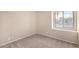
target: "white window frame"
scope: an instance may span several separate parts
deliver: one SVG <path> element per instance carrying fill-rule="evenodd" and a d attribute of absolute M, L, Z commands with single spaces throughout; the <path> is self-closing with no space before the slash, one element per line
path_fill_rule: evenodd
<path fill-rule="evenodd" d="M 69 28 L 61 27 L 63 28 L 57 27 L 56 26 L 56 17 L 55 16 L 56 12 L 60 12 L 59 11 L 55 11 L 51 13 L 53 13 L 52 16 L 53 14 L 53 19 L 52 17 L 53 21 L 52 25 L 53 29 L 66 30 L 71 30 L 76 31 L 77 29 L 77 15 L 76 11 L 72 11 L 73 13 L 73 28 Z M 61 12 L 65 12 L 63 11 L 62 11 Z M 64 25 L 64 24 L 63 23 L 63 25 Z"/>

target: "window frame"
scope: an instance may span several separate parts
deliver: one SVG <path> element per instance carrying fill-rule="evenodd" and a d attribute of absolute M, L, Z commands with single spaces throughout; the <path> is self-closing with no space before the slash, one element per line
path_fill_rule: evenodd
<path fill-rule="evenodd" d="M 76 11 L 72 11 L 73 13 L 73 27 L 69 28 L 68 27 L 64 27 L 64 24 L 63 22 L 63 26 L 62 24 L 63 27 L 57 27 L 56 26 L 56 12 L 63 12 L 63 20 L 64 18 L 64 11 L 54 11 L 53 14 L 53 27 L 54 29 L 67 30 L 72 30 L 76 31 L 77 29 L 77 15 Z M 64 22 L 64 20 L 62 21 Z"/>

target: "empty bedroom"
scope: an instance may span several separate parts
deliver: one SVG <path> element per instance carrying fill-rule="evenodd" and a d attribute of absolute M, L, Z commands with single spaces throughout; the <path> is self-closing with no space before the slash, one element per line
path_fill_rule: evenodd
<path fill-rule="evenodd" d="M 0 11 L 0 48 L 78 48 L 79 46 L 78 47 L 79 43 L 79 12 L 77 11 Z"/>

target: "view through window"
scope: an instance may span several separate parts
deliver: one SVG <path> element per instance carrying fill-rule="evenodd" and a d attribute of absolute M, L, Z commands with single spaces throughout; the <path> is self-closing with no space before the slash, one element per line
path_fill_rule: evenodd
<path fill-rule="evenodd" d="M 59 11 L 55 12 L 54 16 L 55 15 L 54 19 L 53 23 L 54 21 L 53 26 L 54 24 L 54 28 L 62 29 L 73 30 L 74 28 L 75 23 L 74 19 L 75 21 L 74 12 L 72 11 Z"/>

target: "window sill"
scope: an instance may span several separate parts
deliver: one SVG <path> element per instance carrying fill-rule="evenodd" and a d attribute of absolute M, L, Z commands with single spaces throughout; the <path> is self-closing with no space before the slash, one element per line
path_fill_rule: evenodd
<path fill-rule="evenodd" d="M 75 30 L 69 30 L 59 29 L 53 28 L 53 30 L 61 31 L 70 32 L 78 32 Z"/>

